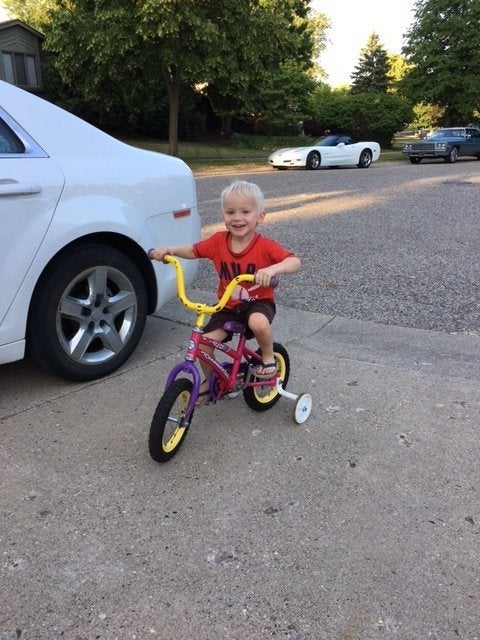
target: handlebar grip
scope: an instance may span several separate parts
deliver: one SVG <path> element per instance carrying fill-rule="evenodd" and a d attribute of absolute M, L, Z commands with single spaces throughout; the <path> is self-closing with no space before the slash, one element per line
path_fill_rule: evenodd
<path fill-rule="evenodd" d="M 270 285 L 272 288 L 276 288 L 279 284 L 280 280 L 279 276 L 274 276 L 271 278 Z"/>
<path fill-rule="evenodd" d="M 150 260 L 154 260 L 154 258 L 152 252 L 156 250 L 154 248 L 150 248 L 147 252 L 147 255 Z M 167 254 L 163 257 L 162 262 L 165 263 L 171 262 L 172 261 L 167 259 L 170 257 L 173 257 L 169 255 L 171 254 Z"/>

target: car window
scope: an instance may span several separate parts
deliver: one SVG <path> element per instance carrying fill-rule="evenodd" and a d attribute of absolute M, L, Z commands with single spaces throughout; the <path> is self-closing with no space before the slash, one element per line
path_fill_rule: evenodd
<path fill-rule="evenodd" d="M 345 145 L 352 144 L 352 139 L 348 136 L 340 136 L 337 141 L 337 144 L 342 143 L 347 144 Z"/>
<path fill-rule="evenodd" d="M 433 132 L 431 136 L 429 136 L 429 138 L 433 138 L 454 137 L 464 137 L 464 130 L 454 129 L 440 129 L 434 132 Z"/>
<path fill-rule="evenodd" d="M 25 147 L 19 138 L 15 134 L 7 125 L 4 121 L 0 119 L 0 154 L 19 154 L 25 152 Z"/>

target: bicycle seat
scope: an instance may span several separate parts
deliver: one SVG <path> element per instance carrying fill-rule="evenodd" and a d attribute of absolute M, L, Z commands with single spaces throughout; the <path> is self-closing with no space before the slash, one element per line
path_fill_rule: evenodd
<path fill-rule="evenodd" d="M 232 334 L 239 333 L 241 334 L 244 333 L 246 328 L 244 324 L 233 320 L 224 323 L 223 327 L 225 331 Z"/>

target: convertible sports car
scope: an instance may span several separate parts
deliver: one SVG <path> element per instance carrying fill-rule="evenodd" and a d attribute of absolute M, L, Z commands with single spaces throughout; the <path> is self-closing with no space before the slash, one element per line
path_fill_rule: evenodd
<path fill-rule="evenodd" d="M 279 170 L 285 170 L 290 167 L 303 167 L 309 170 L 314 170 L 324 167 L 334 168 L 342 166 L 356 166 L 360 168 L 368 168 L 375 161 L 379 159 L 381 150 L 379 143 L 371 141 L 361 141 L 357 142 L 347 134 L 330 134 L 314 143 L 313 145 L 294 148 L 283 148 L 272 153 L 268 159 L 269 165 Z"/>

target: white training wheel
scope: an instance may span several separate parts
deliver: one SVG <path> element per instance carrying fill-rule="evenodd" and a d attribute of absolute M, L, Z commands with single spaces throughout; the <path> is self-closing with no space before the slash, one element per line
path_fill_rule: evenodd
<path fill-rule="evenodd" d="M 302 394 L 298 395 L 294 406 L 293 415 L 294 419 L 297 424 L 303 424 L 308 418 L 311 412 L 312 406 L 312 397 L 307 392 Z"/>

